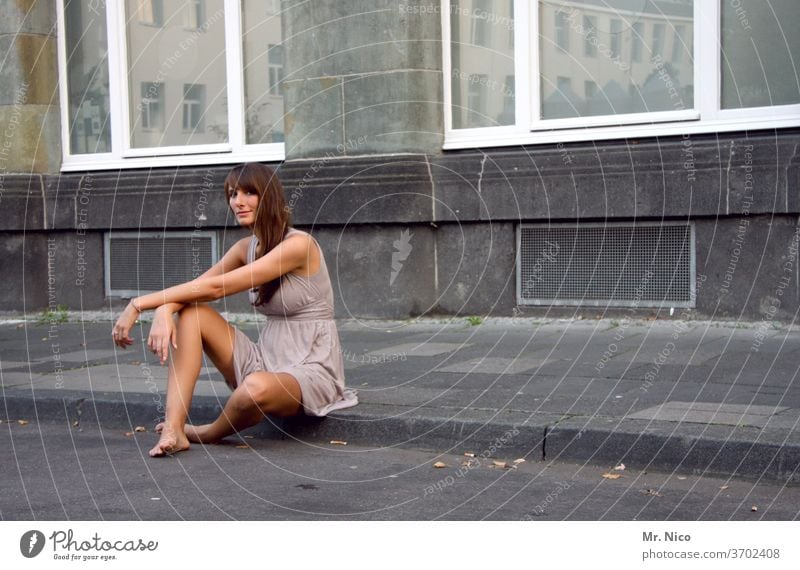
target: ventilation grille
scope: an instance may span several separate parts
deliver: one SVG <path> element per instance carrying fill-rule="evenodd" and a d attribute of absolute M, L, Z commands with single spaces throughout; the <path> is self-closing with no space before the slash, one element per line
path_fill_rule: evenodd
<path fill-rule="evenodd" d="M 590 224 L 572 225 L 520 226 L 518 236 L 517 296 L 519 305 L 570 305 L 652 307 L 659 306 L 694 307 L 694 233 L 692 224 L 637 224 L 628 225 Z"/>
<path fill-rule="evenodd" d="M 134 296 L 149 291 L 156 291 L 194 279 L 206 271 L 216 260 L 216 237 L 214 232 L 172 232 L 168 233 L 135 233 L 125 234 L 115 233 L 106 235 L 106 293 L 111 296 Z"/>

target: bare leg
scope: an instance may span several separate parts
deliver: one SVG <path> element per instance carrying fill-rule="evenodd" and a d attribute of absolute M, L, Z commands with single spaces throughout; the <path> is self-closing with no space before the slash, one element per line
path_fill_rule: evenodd
<path fill-rule="evenodd" d="M 265 415 L 287 416 L 296 414 L 302 410 L 302 396 L 299 384 L 293 376 L 287 373 L 256 372 L 247 376 L 243 381 L 241 386 L 237 387 L 227 402 L 222 413 L 213 423 L 199 426 L 186 426 L 186 434 L 191 442 L 212 443 L 236 432 L 256 424 L 264 419 Z"/>
<path fill-rule="evenodd" d="M 233 328 L 212 308 L 203 304 L 195 304 L 186 307 L 179 312 L 177 327 L 177 349 L 172 349 L 168 373 L 165 421 L 155 429 L 162 434 L 158 443 L 150 451 L 151 456 L 162 456 L 188 449 L 189 442 L 184 429 L 195 386 L 198 378 L 202 360 L 202 353 L 204 348 L 227 381 L 231 381 L 233 374 Z"/>

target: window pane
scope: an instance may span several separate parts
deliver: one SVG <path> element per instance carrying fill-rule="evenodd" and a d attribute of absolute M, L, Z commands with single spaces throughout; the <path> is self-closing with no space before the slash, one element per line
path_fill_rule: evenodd
<path fill-rule="evenodd" d="M 738 0 L 722 3 L 722 107 L 727 109 L 800 103 L 800 85 L 798 78 L 800 63 L 800 2 L 796 0 Z"/>
<path fill-rule="evenodd" d="M 72 154 L 111 152 L 111 141 L 109 107 L 109 91 L 105 3 L 94 0 L 67 0 L 65 4 L 65 20 L 66 34 L 68 106 L 70 141 L 70 150 Z"/>
<path fill-rule="evenodd" d="M 142 148 L 210 144 L 228 141 L 228 130 L 226 87 L 227 82 L 226 71 L 223 0 L 204 0 L 200 2 L 187 2 L 152 0 L 128 0 L 126 4 L 128 56 L 128 76 L 131 110 L 131 148 Z M 208 86 L 202 101 L 186 98 L 185 86 Z M 194 30 L 187 27 L 187 10 L 192 10 L 191 23 L 198 23 Z"/>
<path fill-rule="evenodd" d="M 515 124 L 513 43 L 508 39 L 513 30 L 513 0 L 498 1 L 478 0 L 452 0 L 451 5 L 451 52 L 452 116 L 453 128 L 473 128 Z"/>
<path fill-rule="evenodd" d="M 632 2 L 628 0 L 575 0 L 569 4 L 554 0 L 543 0 L 540 4 L 540 38 L 541 118 L 549 119 L 612 115 L 689 109 L 693 108 L 693 67 L 692 42 L 693 0 L 674 0 L 670 2 Z M 667 33 L 675 37 L 676 45 L 670 44 L 670 61 L 666 61 L 664 51 Z M 563 38 L 571 36 L 578 39 L 568 43 Z"/>
<path fill-rule="evenodd" d="M 242 0 L 243 28 L 244 78 L 246 133 L 246 142 L 250 144 L 284 142 L 283 120 L 284 113 L 283 98 L 284 60 L 281 20 L 277 2 L 265 2 L 261 0 Z"/>

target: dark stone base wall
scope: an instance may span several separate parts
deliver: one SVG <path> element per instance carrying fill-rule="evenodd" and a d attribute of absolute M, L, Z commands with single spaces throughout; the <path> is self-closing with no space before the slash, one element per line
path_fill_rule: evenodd
<path fill-rule="evenodd" d="M 518 223 L 669 221 L 691 221 L 695 224 L 698 289 L 695 310 L 675 310 L 679 317 L 792 322 L 800 306 L 797 246 L 800 205 L 800 132 L 789 131 L 648 140 L 463 151 L 440 154 L 291 160 L 279 166 L 294 224 L 315 234 L 323 247 L 336 296 L 337 316 L 360 318 L 404 318 L 427 315 L 629 316 L 629 309 L 570 307 L 516 307 L 516 230 Z M 3 255 L 0 264 L 6 286 L 0 295 L 0 311 L 42 310 L 52 302 L 47 283 L 55 275 L 56 302 L 72 309 L 104 309 L 102 235 L 107 230 L 218 230 L 224 248 L 244 235 L 230 215 L 221 189 L 227 167 L 4 177 L 2 233 Z M 217 303 L 222 310 L 250 311 L 243 295 Z M 653 315 L 655 309 L 638 309 L 637 316 Z"/>

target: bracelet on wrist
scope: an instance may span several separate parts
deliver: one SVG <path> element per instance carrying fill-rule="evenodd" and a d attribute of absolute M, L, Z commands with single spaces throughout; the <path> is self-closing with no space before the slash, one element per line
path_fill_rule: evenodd
<path fill-rule="evenodd" d="M 136 299 L 131 299 L 130 304 L 131 302 L 131 304 L 137 312 L 141 314 L 142 312 L 141 308 L 138 306 L 135 300 Z"/>

